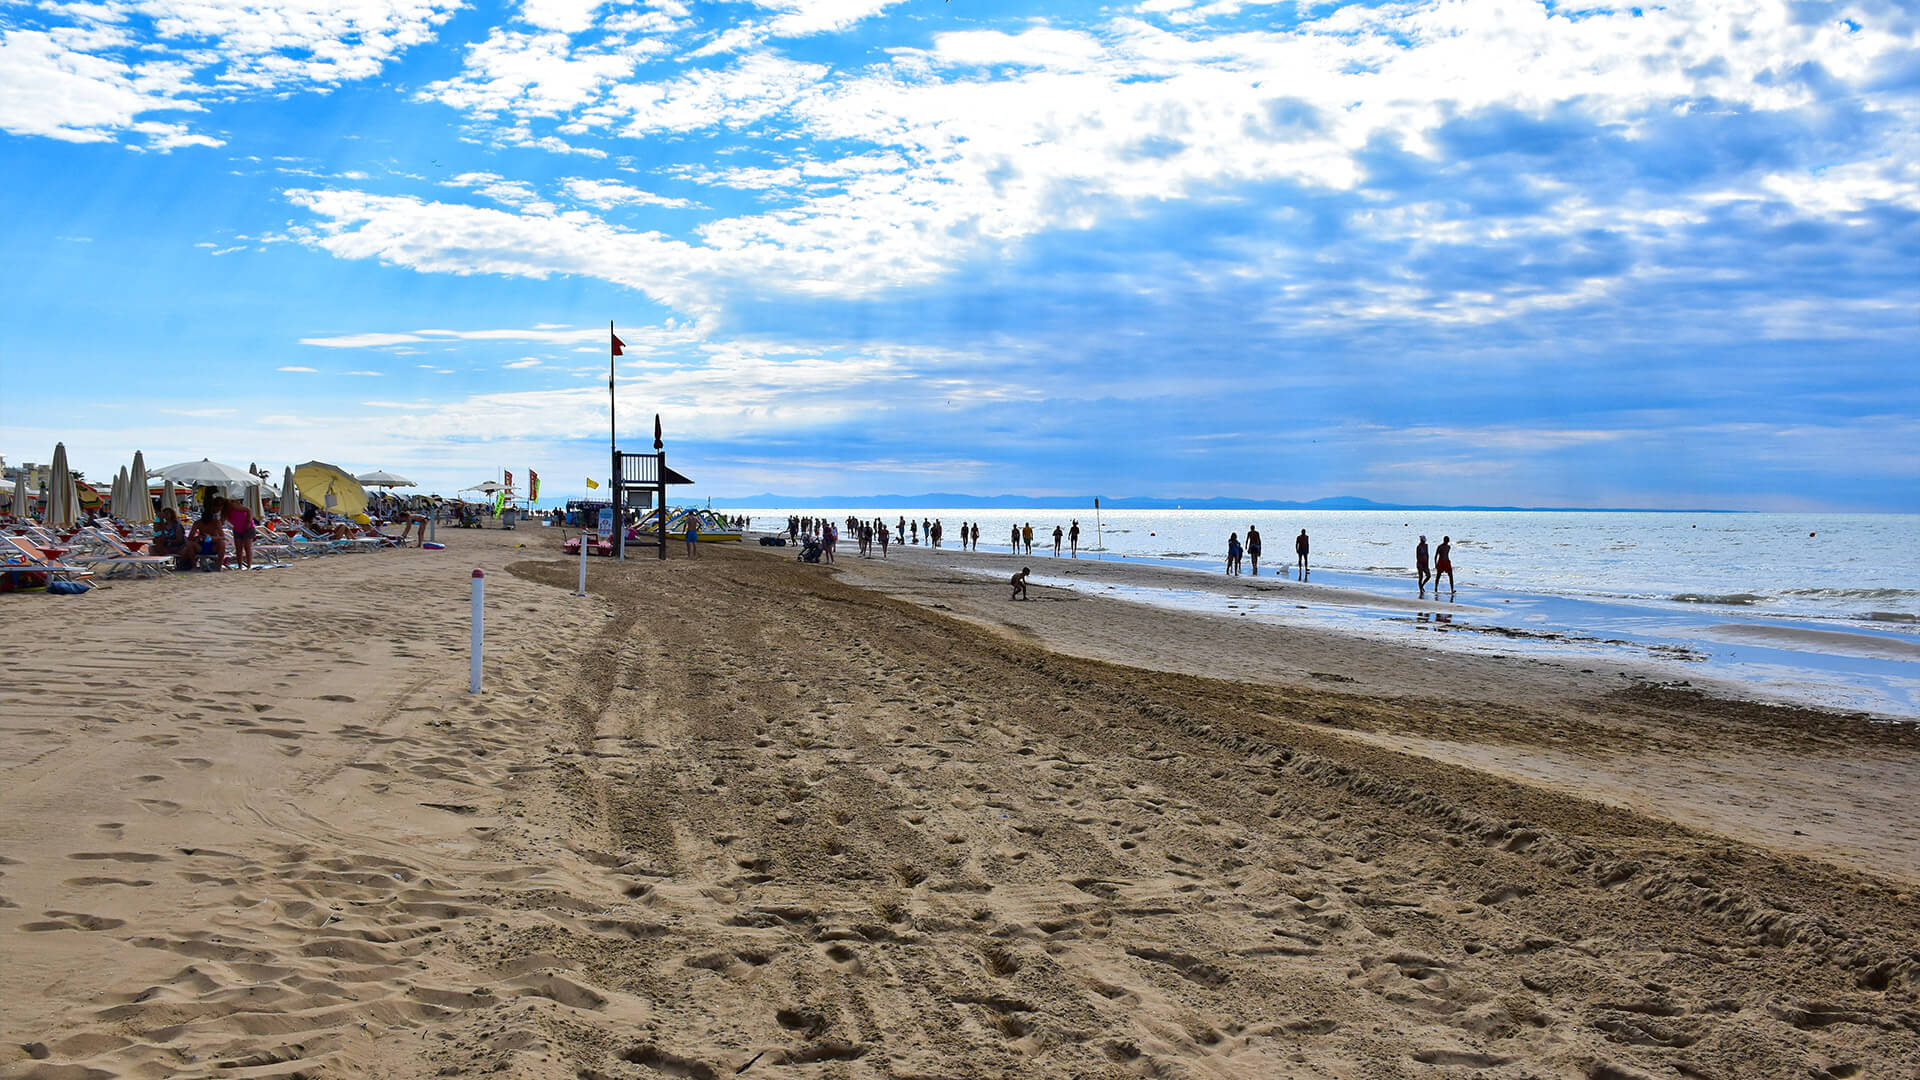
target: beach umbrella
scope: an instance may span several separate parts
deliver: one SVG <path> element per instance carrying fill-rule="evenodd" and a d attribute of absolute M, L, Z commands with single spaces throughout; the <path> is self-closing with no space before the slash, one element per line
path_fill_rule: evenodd
<path fill-rule="evenodd" d="M 244 502 L 249 513 L 257 523 L 266 517 L 263 495 L 264 485 L 251 485 L 246 490 Z"/>
<path fill-rule="evenodd" d="M 367 512 L 367 495 L 358 480 L 337 466 L 317 461 L 311 461 L 293 468 L 293 477 L 301 498 L 330 512 L 350 516 Z"/>
<path fill-rule="evenodd" d="M 493 494 L 505 490 L 505 486 L 495 481 L 489 480 L 477 485 L 460 490 L 465 491 L 474 491 L 486 494 Z"/>
<path fill-rule="evenodd" d="M 126 519 L 131 524 L 151 523 L 156 519 L 149 488 L 149 481 L 145 466 L 143 452 L 136 451 L 129 477 L 128 493 L 129 503 Z"/>
<path fill-rule="evenodd" d="M 258 485 L 261 481 L 250 473 L 237 467 L 213 462 L 204 458 L 197 462 L 187 462 L 160 469 L 157 473 L 174 482 L 194 487 L 213 487 L 230 496 L 242 494 L 247 486 Z"/>
<path fill-rule="evenodd" d="M 57 528 L 70 528 L 75 524 L 80 512 L 78 492 L 69 467 L 67 455 L 63 443 L 57 443 L 52 462 L 45 521 L 47 525 Z"/>
<path fill-rule="evenodd" d="M 280 496 L 280 512 L 283 516 L 294 517 L 299 516 L 300 506 L 298 491 L 292 468 L 288 466 L 285 470 Z"/>
<path fill-rule="evenodd" d="M 113 517 L 120 517 L 123 506 L 126 472 L 124 465 L 113 478 L 110 488 L 107 504 L 107 513 Z"/>
<path fill-rule="evenodd" d="M 27 517 L 29 503 L 27 485 L 27 470 L 23 468 L 17 471 L 15 485 L 10 509 L 13 516 L 23 519 Z"/>
<path fill-rule="evenodd" d="M 364 485 L 387 488 L 404 487 L 413 487 L 418 485 L 409 479 L 386 471 L 376 471 L 360 475 L 356 478 Z"/>

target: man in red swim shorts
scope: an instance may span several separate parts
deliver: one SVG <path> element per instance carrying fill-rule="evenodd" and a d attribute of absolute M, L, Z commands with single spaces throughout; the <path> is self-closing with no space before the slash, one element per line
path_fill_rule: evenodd
<path fill-rule="evenodd" d="M 1435 552 L 1434 579 L 1434 586 L 1437 594 L 1439 579 L 1443 574 L 1447 578 L 1449 586 L 1450 600 L 1455 592 L 1453 568 L 1450 559 L 1450 537 L 1445 535 Z"/>

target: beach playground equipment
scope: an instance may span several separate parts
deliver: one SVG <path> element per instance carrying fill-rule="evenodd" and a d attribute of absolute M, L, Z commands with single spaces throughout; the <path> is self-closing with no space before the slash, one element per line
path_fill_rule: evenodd
<path fill-rule="evenodd" d="M 684 539 L 690 516 L 697 525 L 700 543 L 739 543 L 743 537 L 739 529 L 723 525 L 711 509 L 689 508 L 669 508 L 667 520 L 667 539 Z M 655 510 L 642 517 L 633 535 L 635 539 L 657 539 L 659 511 Z"/>

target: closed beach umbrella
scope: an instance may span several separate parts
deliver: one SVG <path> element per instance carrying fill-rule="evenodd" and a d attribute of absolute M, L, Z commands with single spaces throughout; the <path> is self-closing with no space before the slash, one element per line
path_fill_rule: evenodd
<path fill-rule="evenodd" d="M 10 512 L 17 518 L 23 518 L 27 517 L 28 508 L 27 471 L 23 468 L 17 471 Z"/>
<path fill-rule="evenodd" d="M 63 443 L 58 443 L 54 452 L 48 491 L 48 502 L 45 514 L 45 523 L 57 528 L 71 528 L 77 520 L 80 510 L 78 492 L 69 467 L 67 454 Z"/>
<path fill-rule="evenodd" d="M 367 508 L 366 492 L 357 479 L 336 466 L 321 462 L 311 461 L 293 468 L 293 477 L 301 498 L 330 512 L 349 516 L 365 513 Z"/>
<path fill-rule="evenodd" d="M 108 497 L 106 511 L 112 517 L 120 517 L 123 507 L 124 491 L 126 480 L 126 470 L 123 466 L 112 480 Z"/>
<path fill-rule="evenodd" d="M 128 495 L 129 503 L 126 519 L 131 524 L 144 524 L 153 522 L 155 517 L 144 460 L 143 452 L 136 451 L 129 477 Z"/>
<path fill-rule="evenodd" d="M 246 490 L 244 501 L 249 514 L 258 522 L 266 517 L 263 495 L 264 485 L 251 485 Z"/>
<path fill-rule="evenodd" d="M 285 470 L 280 496 L 280 514 L 289 517 L 299 516 L 300 506 L 298 491 L 292 468 L 288 466 Z"/>

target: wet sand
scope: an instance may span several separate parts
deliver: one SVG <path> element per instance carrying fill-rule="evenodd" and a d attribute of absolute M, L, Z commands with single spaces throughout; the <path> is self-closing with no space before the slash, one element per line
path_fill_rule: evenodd
<path fill-rule="evenodd" d="M 378 553 L 259 573 L 128 584 L 76 598 L 9 597 L 10 668 L 0 696 L 0 933 L 8 954 L 0 1076 L 784 1076 L 1871 1077 L 1908 1075 L 1920 1054 L 1920 910 L 1913 728 L 1706 696 L 1621 675 L 1478 657 L 1439 666 L 1325 634 L 1158 611 L 1082 595 L 1010 604 L 1000 584 L 908 565 L 809 568 L 774 550 L 710 547 L 698 561 L 594 563 L 587 600 L 547 530 L 453 535 L 451 551 Z M 489 571 L 488 692 L 465 694 L 468 569 Z M 1833 843 L 1751 826 L 1821 812 Z M 1862 768 L 1849 782 L 1813 783 L 1844 761 Z"/>

